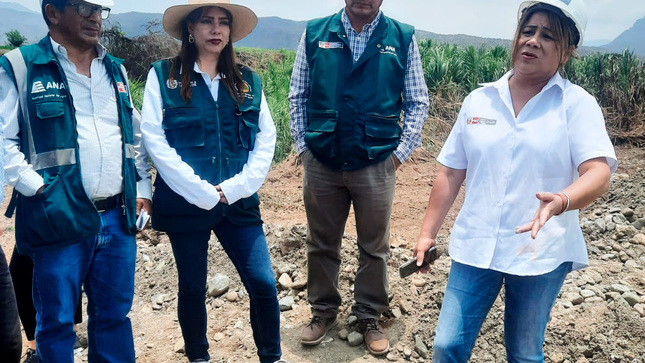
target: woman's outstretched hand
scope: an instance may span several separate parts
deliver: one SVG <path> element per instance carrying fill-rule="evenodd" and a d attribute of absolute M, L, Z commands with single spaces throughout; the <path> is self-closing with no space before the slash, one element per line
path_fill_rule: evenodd
<path fill-rule="evenodd" d="M 540 200 L 540 204 L 534 215 L 532 220 L 527 224 L 516 228 L 516 234 L 524 233 L 530 231 L 531 231 L 531 237 L 535 239 L 539 231 L 551 217 L 558 214 L 563 208 L 562 199 L 555 194 L 548 192 L 537 192 L 536 197 Z"/>
<path fill-rule="evenodd" d="M 414 249 L 413 257 L 417 260 L 417 266 L 421 266 L 423 262 L 425 253 L 432 247 L 436 245 L 436 241 L 435 238 L 421 236 L 419 239 Z M 418 273 L 429 273 L 431 270 L 431 265 L 429 265 L 420 269 Z"/>

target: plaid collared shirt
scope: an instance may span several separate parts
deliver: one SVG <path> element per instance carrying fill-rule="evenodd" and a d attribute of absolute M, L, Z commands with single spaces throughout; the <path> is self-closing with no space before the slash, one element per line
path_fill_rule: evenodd
<path fill-rule="evenodd" d="M 404 80 L 403 99 L 404 122 L 403 131 L 398 148 L 394 151 L 394 155 L 402 162 L 406 161 L 417 147 L 421 145 L 421 131 L 426 120 L 429 104 L 428 91 L 425 83 L 420 54 L 415 36 L 409 46 L 407 67 Z M 302 35 L 296 54 L 290 86 L 289 96 L 291 121 L 290 126 L 292 136 L 295 142 L 298 155 L 307 149 L 304 139 L 308 124 L 307 113 L 307 103 L 309 96 L 310 81 L 309 65 L 307 60 L 305 40 L 306 32 Z M 382 17 L 381 10 L 373 21 L 363 27 L 361 33 L 357 33 L 352 26 L 344 10 L 341 17 L 347 36 L 354 63 L 356 63 L 364 51 L 372 34 Z"/>

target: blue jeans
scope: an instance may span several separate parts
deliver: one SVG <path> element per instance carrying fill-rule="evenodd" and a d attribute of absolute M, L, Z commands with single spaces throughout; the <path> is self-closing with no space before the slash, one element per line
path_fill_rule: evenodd
<path fill-rule="evenodd" d="M 228 219 L 224 218 L 217 224 L 212 229 L 238 272 L 250 298 L 250 317 L 254 340 L 262 363 L 278 361 L 281 357 L 280 338 L 280 322 L 276 283 L 264 234 L 261 225 L 251 226 L 238 226 L 231 223 Z M 168 233 L 178 269 L 178 316 L 185 344 L 186 355 L 190 361 L 198 359 L 210 359 L 208 352 L 209 345 L 206 337 L 207 323 L 207 315 L 205 305 L 207 270 L 208 244 L 211 230 L 202 230 L 185 233 Z"/>
<path fill-rule="evenodd" d="M 566 276 L 571 271 L 572 263 L 563 263 L 553 271 L 546 274 L 535 276 L 518 276 L 487 269 L 482 269 L 458 263 L 453 261 L 437 325 L 433 351 L 433 363 L 466 363 L 470 356 L 480 329 L 502 286 L 505 285 L 505 309 L 504 326 L 507 358 L 508 362 L 517 363 L 544 362 L 543 348 L 544 336 L 551 309 Z"/>
<path fill-rule="evenodd" d="M 37 352 L 40 363 L 74 363 L 73 348 L 75 337 L 73 328 L 75 310 L 83 283 L 88 300 L 88 362 L 116 362 L 123 363 L 135 361 L 133 337 L 130 320 L 127 315 L 131 308 L 134 290 L 134 272 L 136 253 L 135 237 L 127 232 L 126 221 L 121 208 L 115 208 L 100 214 L 101 224 L 99 233 L 78 243 L 63 248 L 36 252 L 29 254 L 34 263 L 33 280 L 33 299 L 37 314 L 37 325 L 36 330 Z"/>

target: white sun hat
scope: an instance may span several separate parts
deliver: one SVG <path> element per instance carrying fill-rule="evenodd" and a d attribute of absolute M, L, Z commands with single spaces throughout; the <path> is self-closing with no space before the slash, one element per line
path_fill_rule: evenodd
<path fill-rule="evenodd" d="M 258 19 L 255 13 L 247 7 L 240 5 L 230 4 L 230 0 L 222 0 L 218 1 L 206 0 L 188 0 L 188 4 L 171 6 L 164 12 L 163 19 L 163 26 L 165 31 L 174 38 L 181 40 L 182 34 L 182 30 L 181 26 L 188 14 L 201 7 L 217 6 L 224 9 L 231 13 L 232 19 L 231 30 L 230 34 L 232 42 L 235 42 L 250 34 L 257 24 Z"/>

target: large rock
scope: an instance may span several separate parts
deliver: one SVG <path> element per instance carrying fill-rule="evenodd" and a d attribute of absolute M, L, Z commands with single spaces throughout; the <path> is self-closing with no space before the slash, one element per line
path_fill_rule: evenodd
<path fill-rule="evenodd" d="M 287 290 L 291 289 L 293 283 L 291 278 L 287 273 L 283 273 L 280 277 L 278 281 L 283 290 Z"/>
<path fill-rule="evenodd" d="M 634 236 L 634 240 L 638 243 L 644 246 L 645 246 L 645 234 L 639 233 L 635 235 Z"/>
<path fill-rule="evenodd" d="M 208 296 L 215 297 L 219 296 L 228 291 L 230 284 L 230 280 L 228 276 L 217 273 L 213 278 L 208 281 L 207 286 Z"/>
<path fill-rule="evenodd" d="M 633 307 L 637 304 L 640 303 L 640 297 L 634 292 L 630 291 L 622 294 L 623 299 L 628 302 L 630 306 Z"/>
<path fill-rule="evenodd" d="M 280 311 L 285 311 L 290 310 L 292 309 L 295 302 L 293 296 L 287 296 L 279 300 Z"/>
<path fill-rule="evenodd" d="M 415 338 L 415 350 L 423 359 L 427 359 L 429 355 L 428 349 L 422 339 L 420 335 L 416 335 Z"/>
<path fill-rule="evenodd" d="M 360 345 L 363 341 L 363 336 L 361 333 L 357 332 L 352 332 L 348 334 L 347 339 L 349 345 L 352 346 L 356 346 Z"/>

